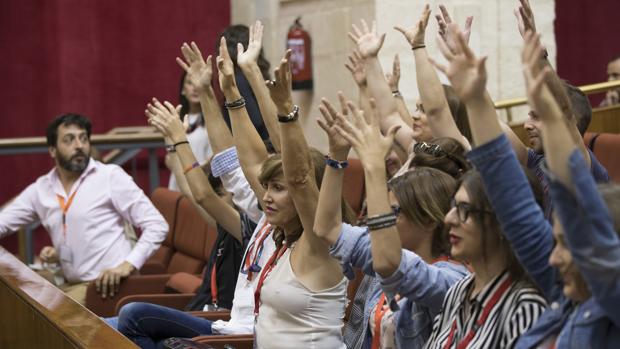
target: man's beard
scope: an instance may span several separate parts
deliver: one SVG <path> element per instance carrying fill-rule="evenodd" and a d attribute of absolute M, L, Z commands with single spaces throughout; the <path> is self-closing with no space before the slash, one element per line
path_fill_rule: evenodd
<path fill-rule="evenodd" d="M 82 173 L 87 167 L 89 163 L 90 157 L 82 151 L 77 151 L 74 155 L 69 158 L 65 157 L 61 154 L 58 154 L 58 162 L 59 166 L 66 170 L 71 172 Z M 84 160 L 78 160 L 76 159 L 81 156 L 84 156 Z"/>

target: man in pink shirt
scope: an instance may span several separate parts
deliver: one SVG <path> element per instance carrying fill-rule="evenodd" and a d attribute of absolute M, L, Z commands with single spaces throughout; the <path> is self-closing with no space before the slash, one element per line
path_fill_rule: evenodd
<path fill-rule="evenodd" d="M 59 286 L 80 303 L 84 303 L 87 284 L 96 279 L 97 290 L 105 297 L 116 293 L 121 280 L 143 265 L 146 259 L 157 250 L 169 230 L 167 223 L 143 192 L 123 169 L 116 165 L 103 164 L 90 157 L 91 122 L 79 114 L 65 114 L 51 122 L 47 131 L 47 141 L 51 157 L 55 160 L 56 166 L 29 186 L 12 202 L 0 212 L 0 238 L 38 219 L 49 233 L 54 247 L 45 248 L 41 255 L 44 261 L 58 260 L 67 283 Z M 125 221 L 139 228 L 142 233 L 134 247 L 123 231 Z"/>

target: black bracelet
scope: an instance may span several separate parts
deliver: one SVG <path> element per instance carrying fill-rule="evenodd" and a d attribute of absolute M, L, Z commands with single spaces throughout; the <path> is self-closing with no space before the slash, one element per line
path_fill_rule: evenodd
<path fill-rule="evenodd" d="M 337 169 L 343 169 L 347 167 L 349 163 L 348 162 L 347 160 L 341 161 L 336 160 L 331 158 L 329 155 L 325 155 L 325 159 L 326 165 L 332 168 Z"/>
<path fill-rule="evenodd" d="M 186 141 L 176 142 L 178 143 L 173 144 L 173 146 L 172 146 L 176 152 L 176 148 L 178 145 L 187 144 L 189 145 L 189 143 L 186 139 Z"/>
<path fill-rule="evenodd" d="M 424 48 L 426 47 L 425 44 L 422 44 L 418 45 L 412 46 L 412 50 L 415 50 L 420 48 Z"/>
<path fill-rule="evenodd" d="M 234 101 L 230 102 L 225 102 L 224 104 L 227 109 L 238 109 L 244 107 L 246 103 L 244 97 L 240 97 L 240 98 Z"/>

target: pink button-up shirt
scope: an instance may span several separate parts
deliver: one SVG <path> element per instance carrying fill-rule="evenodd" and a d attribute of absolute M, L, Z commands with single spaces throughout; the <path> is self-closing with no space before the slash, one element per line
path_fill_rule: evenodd
<path fill-rule="evenodd" d="M 29 186 L 10 204 L 0 212 L 0 237 L 7 235 L 23 226 L 39 219 L 50 235 L 53 245 L 57 248 L 65 243 L 71 251 L 71 262 L 60 262 L 67 281 L 74 282 L 95 280 L 103 269 L 115 267 L 125 261 L 140 269 L 148 257 L 154 253 L 164 239 L 168 231 L 168 225 L 160 213 L 128 174 L 120 166 L 103 164 L 91 158 L 88 166 L 72 187 L 69 195 L 65 192 L 55 168 Z M 125 220 L 140 229 L 142 233 L 139 240 L 133 248 L 124 231 Z M 62 212 L 57 195 L 63 197 L 66 203 L 74 192 L 76 193 L 66 215 L 66 234 L 63 227 Z"/>

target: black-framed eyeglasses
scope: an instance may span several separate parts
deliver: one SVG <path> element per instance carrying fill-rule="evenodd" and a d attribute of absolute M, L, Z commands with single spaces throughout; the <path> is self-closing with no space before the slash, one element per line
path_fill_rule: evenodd
<path fill-rule="evenodd" d="M 468 203 L 464 202 L 458 202 L 452 197 L 450 204 L 451 209 L 456 207 L 457 215 L 462 223 L 466 222 L 468 217 L 470 213 L 480 213 L 493 214 L 494 212 L 489 210 L 479 209 Z"/>
<path fill-rule="evenodd" d="M 398 217 L 401 211 L 401 207 L 397 205 L 391 205 L 391 208 L 394 215 Z"/>

